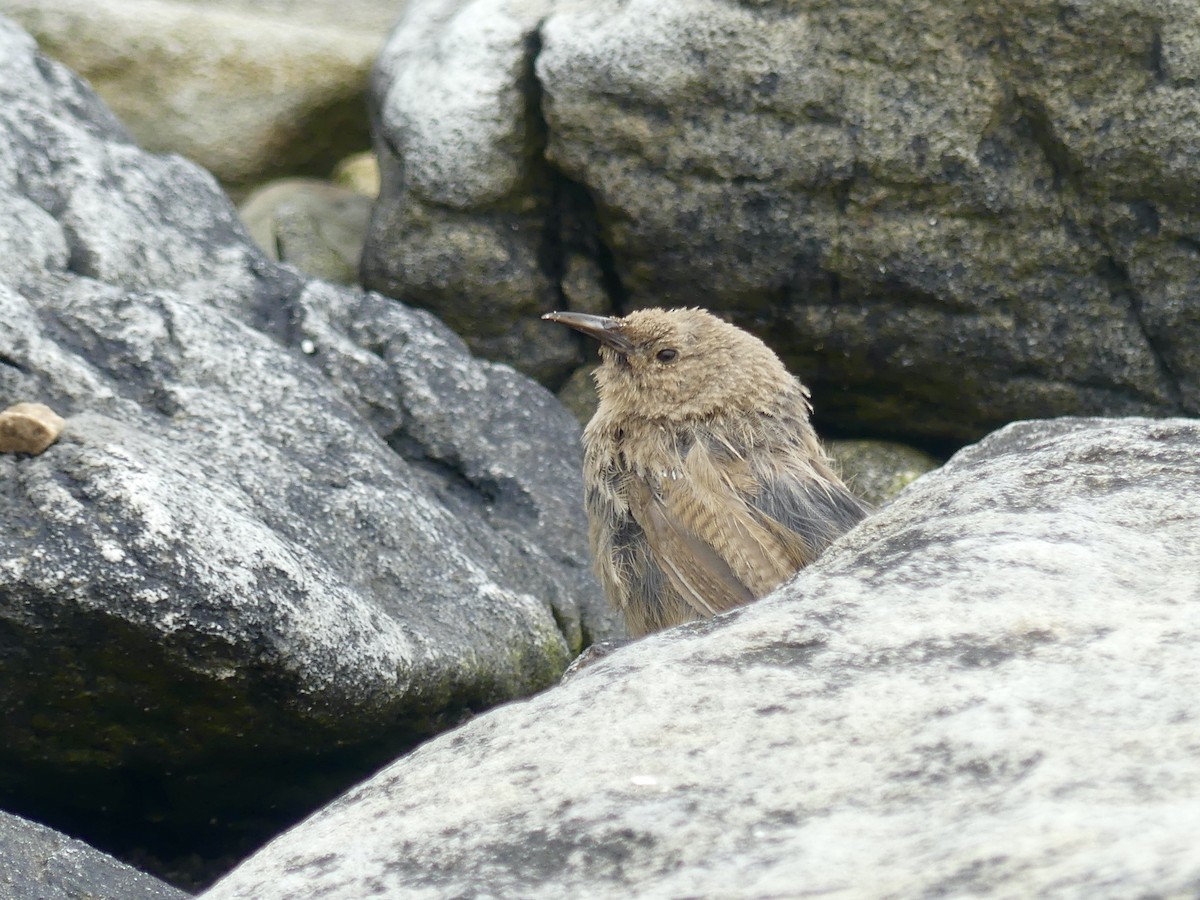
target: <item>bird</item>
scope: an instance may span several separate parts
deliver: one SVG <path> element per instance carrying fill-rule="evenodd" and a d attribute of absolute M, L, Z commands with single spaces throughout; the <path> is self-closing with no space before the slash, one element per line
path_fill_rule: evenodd
<path fill-rule="evenodd" d="M 601 361 L 594 374 L 600 403 L 583 434 L 585 498 L 594 568 L 609 602 L 623 615 L 630 636 L 636 638 L 679 624 L 708 618 L 764 596 L 814 560 L 827 546 L 871 511 L 842 482 L 810 423 L 810 393 L 762 340 L 705 310 L 645 308 L 620 317 L 555 311 L 541 316 L 598 340 Z"/>

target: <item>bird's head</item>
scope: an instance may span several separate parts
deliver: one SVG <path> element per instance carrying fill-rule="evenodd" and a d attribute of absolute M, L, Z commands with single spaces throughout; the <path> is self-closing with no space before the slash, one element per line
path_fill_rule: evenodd
<path fill-rule="evenodd" d="M 598 340 L 602 362 L 595 374 L 602 410 L 607 407 L 612 415 L 676 421 L 707 418 L 725 412 L 773 409 L 780 401 L 805 403 L 805 389 L 791 376 L 776 355 L 761 340 L 701 309 L 642 309 L 621 317 L 605 317 L 571 313 L 549 313 L 542 317 L 575 329 Z"/>

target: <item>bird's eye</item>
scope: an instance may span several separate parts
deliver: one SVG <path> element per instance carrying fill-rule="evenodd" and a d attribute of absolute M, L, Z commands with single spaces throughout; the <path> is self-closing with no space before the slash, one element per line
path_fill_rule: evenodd
<path fill-rule="evenodd" d="M 678 351 L 671 348 L 665 348 L 658 351 L 656 355 L 657 360 L 662 363 L 669 363 L 674 361 L 678 355 Z"/>

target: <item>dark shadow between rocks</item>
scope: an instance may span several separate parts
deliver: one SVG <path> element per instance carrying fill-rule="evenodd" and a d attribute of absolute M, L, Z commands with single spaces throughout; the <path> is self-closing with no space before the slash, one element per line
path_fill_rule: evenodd
<path fill-rule="evenodd" d="M 262 844 L 430 736 L 454 726 L 498 701 L 484 691 L 464 705 L 449 708 L 433 701 L 381 726 L 379 721 L 348 721 L 334 698 L 305 698 L 269 661 L 237 666 L 215 639 L 200 661 L 194 637 L 188 643 L 147 639 L 145 632 L 100 611 L 84 613 L 65 605 L 53 622 L 30 617 L 19 625 L 0 619 L 0 701 L 8 712 L 0 724 L 0 807 L 52 826 L 188 891 L 202 889 Z M 230 668 L 219 679 L 195 666 L 214 667 L 223 656 Z M 33 598 L 3 597 L 5 604 Z"/>

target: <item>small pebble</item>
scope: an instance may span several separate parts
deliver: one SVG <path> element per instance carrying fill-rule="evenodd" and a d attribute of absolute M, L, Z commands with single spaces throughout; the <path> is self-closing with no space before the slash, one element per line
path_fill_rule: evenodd
<path fill-rule="evenodd" d="M 22 402 L 9 407 L 0 413 L 0 453 L 23 453 L 36 455 L 42 453 L 57 440 L 65 424 L 65 420 L 44 404 Z"/>

